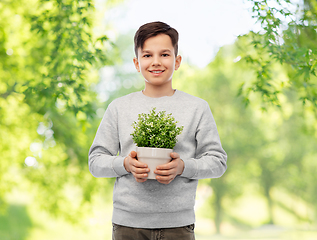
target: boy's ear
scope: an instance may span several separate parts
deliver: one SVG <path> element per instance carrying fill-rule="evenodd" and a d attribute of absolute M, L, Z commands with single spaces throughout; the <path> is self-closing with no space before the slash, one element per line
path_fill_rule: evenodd
<path fill-rule="evenodd" d="M 176 58 L 175 63 L 175 70 L 177 70 L 180 66 L 182 58 L 179 54 Z"/>
<path fill-rule="evenodd" d="M 135 56 L 133 59 L 133 60 L 135 67 L 136 68 L 139 73 L 140 71 L 140 69 L 138 60 Z"/>

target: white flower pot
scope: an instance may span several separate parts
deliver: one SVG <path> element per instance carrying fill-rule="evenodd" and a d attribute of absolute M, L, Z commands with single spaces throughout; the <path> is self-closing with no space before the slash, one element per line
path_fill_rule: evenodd
<path fill-rule="evenodd" d="M 137 157 L 140 162 L 145 163 L 147 164 L 150 170 L 148 174 L 148 179 L 156 179 L 156 175 L 154 171 L 158 165 L 162 165 L 167 163 L 171 161 L 171 157 L 170 155 L 173 151 L 173 149 L 159 148 L 139 147 L 137 149 Z"/>

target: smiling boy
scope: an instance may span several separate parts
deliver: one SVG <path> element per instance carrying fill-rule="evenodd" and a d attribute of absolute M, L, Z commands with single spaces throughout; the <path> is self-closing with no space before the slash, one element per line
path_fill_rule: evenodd
<path fill-rule="evenodd" d="M 142 48 L 138 47 L 136 51 L 136 56 L 133 60 L 136 68 L 139 73 L 140 71 L 145 80 L 145 88 L 143 92 L 146 96 L 153 97 L 172 96 L 175 90 L 172 87 L 172 78 L 174 71 L 178 69 L 181 63 L 181 56 L 176 54 L 170 36 L 165 34 L 160 34 L 153 37 L 147 39 L 144 43 Z"/>
<path fill-rule="evenodd" d="M 145 83 L 144 90 L 130 94 L 115 100 L 109 105 L 98 129 L 93 143 L 89 152 L 89 168 L 94 177 L 116 177 L 113 194 L 113 240 L 158 239 L 195 239 L 194 232 L 195 215 L 194 211 L 195 197 L 198 179 L 207 178 L 216 178 L 222 176 L 226 169 L 227 156 L 221 145 L 215 122 L 207 102 L 201 99 L 172 88 L 172 79 L 174 71 L 180 67 L 182 57 L 178 55 L 178 32 L 163 22 L 153 22 L 141 26 L 134 36 L 136 56 L 133 61 L 137 71 L 142 73 Z M 154 107 L 172 114 L 175 118 L 184 128 L 171 155 L 172 159 L 169 163 L 157 167 L 155 171 L 157 175 L 156 180 L 147 180 L 148 166 L 142 162 L 138 161 L 131 135 L 133 122 L 138 118 L 138 114 L 147 112 Z"/>

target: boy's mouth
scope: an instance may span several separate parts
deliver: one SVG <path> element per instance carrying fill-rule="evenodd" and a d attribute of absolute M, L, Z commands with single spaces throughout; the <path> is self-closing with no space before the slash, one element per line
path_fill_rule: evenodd
<path fill-rule="evenodd" d="M 158 74 L 164 72 L 164 70 L 151 70 L 153 71 L 149 70 L 151 73 Z"/>

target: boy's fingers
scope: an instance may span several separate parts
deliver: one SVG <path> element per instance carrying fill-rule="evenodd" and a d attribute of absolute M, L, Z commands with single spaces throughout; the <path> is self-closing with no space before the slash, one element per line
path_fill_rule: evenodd
<path fill-rule="evenodd" d="M 170 155 L 173 159 L 181 157 L 180 156 L 178 153 L 174 152 L 173 151 Z"/>
<path fill-rule="evenodd" d="M 149 169 L 148 169 L 146 164 L 140 162 L 132 158 L 130 158 L 130 168 L 131 172 L 134 172 L 139 174 L 140 173 L 145 173 L 149 172 Z"/>
<path fill-rule="evenodd" d="M 137 182 L 143 182 L 147 180 L 148 175 L 145 171 L 145 173 L 140 173 L 132 172 L 134 177 L 135 178 Z"/>
<path fill-rule="evenodd" d="M 137 179 L 146 179 L 148 175 L 145 173 L 141 174 L 134 174 L 134 177 Z"/>
<path fill-rule="evenodd" d="M 147 164 L 140 162 L 136 160 L 135 159 L 132 163 L 133 166 L 139 168 L 147 168 L 148 167 Z"/>
<path fill-rule="evenodd" d="M 171 155 L 171 156 L 173 160 L 166 164 L 161 165 L 156 168 L 155 173 L 158 174 L 157 179 L 157 181 L 163 184 L 168 184 L 173 181 L 176 175 L 176 170 L 179 163 L 178 162 L 179 154 L 175 152 L 174 151 Z M 137 155 L 136 151 L 131 151 L 129 155 L 129 159 L 130 167 L 132 173 L 137 182 L 145 182 L 147 179 L 149 170 L 147 164 L 141 162 L 136 159 Z"/>
<path fill-rule="evenodd" d="M 131 156 L 131 153 L 129 156 L 129 161 L 130 165 L 140 168 L 147 168 L 147 164 L 141 162 Z"/>
<path fill-rule="evenodd" d="M 157 166 L 157 170 L 167 170 L 175 168 L 177 164 L 176 163 L 175 161 L 173 161 L 169 162 L 169 163 Z"/>
<path fill-rule="evenodd" d="M 150 170 L 147 168 L 133 168 L 132 171 L 137 174 L 144 174 L 149 172 Z"/>
<path fill-rule="evenodd" d="M 134 151 L 131 151 L 129 155 L 133 158 L 135 158 L 137 155 L 138 154 Z"/>
<path fill-rule="evenodd" d="M 164 176 L 170 176 L 174 174 L 174 171 L 172 170 L 161 170 L 159 171 L 155 170 L 155 172 L 157 175 Z"/>
<path fill-rule="evenodd" d="M 159 182 L 164 184 L 168 184 L 174 179 L 173 176 L 157 176 L 156 178 Z"/>

